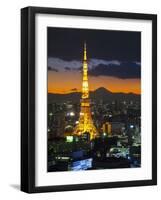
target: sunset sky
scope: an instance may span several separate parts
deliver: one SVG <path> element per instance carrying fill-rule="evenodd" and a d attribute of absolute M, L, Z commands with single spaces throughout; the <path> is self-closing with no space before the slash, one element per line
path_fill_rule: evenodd
<path fill-rule="evenodd" d="M 85 40 L 87 44 L 88 69 L 89 85 L 89 89 L 92 91 L 100 87 L 103 87 L 113 92 L 123 92 L 127 93 L 131 92 L 135 93 L 140 94 L 141 86 L 141 39 L 141 33 L 139 32 L 116 31 L 98 30 L 78 29 L 60 28 L 56 28 L 48 27 L 48 58 L 47 62 L 48 72 L 48 92 L 53 93 L 66 93 L 78 91 L 81 91 L 82 79 L 82 70 L 83 48 L 83 44 Z"/>

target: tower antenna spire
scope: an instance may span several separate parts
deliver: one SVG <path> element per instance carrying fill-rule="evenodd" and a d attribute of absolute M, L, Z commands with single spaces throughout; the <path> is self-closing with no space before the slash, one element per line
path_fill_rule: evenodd
<path fill-rule="evenodd" d="M 87 59 L 87 54 L 86 41 L 84 41 L 84 61 L 88 60 Z"/>
<path fill-rule="evenodd" d="M 84 42 L 84 49 L 86 49 L 86 39 Z"/>

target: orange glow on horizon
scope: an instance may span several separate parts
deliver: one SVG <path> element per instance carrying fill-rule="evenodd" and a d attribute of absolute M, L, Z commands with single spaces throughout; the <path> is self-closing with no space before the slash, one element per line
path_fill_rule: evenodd
<path fill-rule="evenodd" d="M 101 87 L 103 87 L 112 92 L 118 93 L 116 92 L 130 93 L 141 94 L 141 80 L 139 79 L 120 79 L 115 77 L 103 76 L 99 76 L 95 77 L 93 76 L 89 76 L 89 87 L 90 91 L 93 91 Z M 50 93 L 54 93 L 65 94 L 73 92 L 81 92 L 82 82 L 82 75 L 79 71 L 73 72 L 68 72 L 68 71 L 64 73 L 51 72 L 52 71 L 48 72 L 48 92 Z"/>

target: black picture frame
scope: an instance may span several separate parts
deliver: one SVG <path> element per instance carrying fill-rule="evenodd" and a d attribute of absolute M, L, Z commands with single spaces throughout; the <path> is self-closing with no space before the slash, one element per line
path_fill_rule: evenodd
<path fill-rule="evenodd" d="M 73 190 L 97 189 L 104 188 L 110 188 L 125 187 L 138 186 L 157 185 L 157 15 L 151 14 L 143 14 L 131 13 L 115 12 L 83 10 L 67 9 L 54 8 L 36 7 L 27 7 L 21 9 L 21 190 L 28 193 L 47 192 L 53 192 Z M 119 182 L 108 182 L 85 184 L 68 185 L 52 186 L 48 186 L 36 187 L 35 184 L 35 90 L 36 92 L 35 83 L 35 15 L 39 13 L 44 14 L 54 14 L 67 15 L 80 16 L 101 17 L 116 18 L 129 19 L 148 20 L 152 20 L 152 179 L 148 180 L 129 181 Z"/>

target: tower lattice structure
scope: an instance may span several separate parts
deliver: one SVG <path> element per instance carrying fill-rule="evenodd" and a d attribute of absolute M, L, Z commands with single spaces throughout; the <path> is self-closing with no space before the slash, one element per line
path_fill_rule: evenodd
<path fill-rule="evenodd" d="M 97 135 L 97 130 L 93 122 L 91 114 L 90 103 L 89 92 L 88 75 L 88 71 L 87 54 L 86 43 L 84 43 L 84 48 L 83 65 L 83 72 L 82 89 L 82 94 L 80 102 L 80 107 L 81 105 L 80 111 L 79 122 L 75 129 L 75 134 L 80 136 L 84 134 L 85 133 L 89 133 L 90 135 L 90 140 L 94 139 Z"/>

